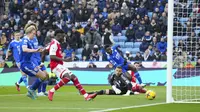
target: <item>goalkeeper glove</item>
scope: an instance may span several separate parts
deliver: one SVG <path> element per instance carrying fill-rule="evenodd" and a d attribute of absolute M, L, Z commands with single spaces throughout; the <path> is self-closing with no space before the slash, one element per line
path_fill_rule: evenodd
<path fill-rule="evenodd" d="M 121 90 L 115 87 L 117 86 L 113 85 L 112 87 L 116 94 L 120 94 L 121 92 Z"/>
<path fill-rule="evenodd" d="M 131 91 L 129 90 L 126 92 L 127 93 L 122 96 L 130 96 Z"/>

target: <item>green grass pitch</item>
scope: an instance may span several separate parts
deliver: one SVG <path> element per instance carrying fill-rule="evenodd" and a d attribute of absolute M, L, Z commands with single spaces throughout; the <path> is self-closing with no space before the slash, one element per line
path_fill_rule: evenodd
<path fill-rule="evenodd" d="M 26 88 L 22 87 L 20 92 L 16 91 L 15 87 L 6 87 L 0 86 L 0 112 L 88 112 L 92 111 L 95 112 L 100 112 L 100 110 L 105 110 L 114 109 L 114 111 L 115 112 L 200 112 L 200 105 L 198 104 L 165 104 L 153 106 L 134 108 L 130 108 L 126 109 L 126 107 L 131 107 L 135 106 L 137 107 L 142 105 L 146 105 L 165 102 L 165 96 L 166 96 L 165 92 L 166 88 L 164 87 L 147 87 L 147 89 L 150 89 L 155 91 L 157 95 L 155 100 L 149 100 L 145 99 L 145 95 L 144 94 L 128 96 L 106 96 L 100 95 L 102 96 L 98 96 L 92 101 L 85 101 L 83 97 L 84 96 L 79 95 L 78 91 L 72 86 L 66 86 L 57 91 L 54 97 L 54 99 L 51 103 L 47 98 L 48 97 L 40 97 L 39 96 L 37 100 L 32 100 L 27 97 L 26 98 L 25 92 L 26 94 Z M 92 91 L 110 88 L 109 86 L 84 86 L 84 88 L 88 91 Z M 48 89 L 50 88 L 52 87 L 48 87 Z"/>

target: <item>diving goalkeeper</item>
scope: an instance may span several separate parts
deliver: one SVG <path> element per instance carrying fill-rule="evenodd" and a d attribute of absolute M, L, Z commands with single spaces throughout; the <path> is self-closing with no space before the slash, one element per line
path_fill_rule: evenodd
<path fill-rule="evenodd" d="M 110 84 L 112 87 L 112 89 L 101 90 L 96 92 L 89 92 L 92 93 L 97 93 L 99 95 L 121 95 L 128 96 L 132 94 L 139 94 L 140 92 L 144 92 L 144 93 L 147 91 L 138 84 L 133 84 L 126 76 L 122 71 L 122 67 L 121 66 L 117 66 L 114 72 L 113 72 L 109 75 L 108 80 Z"/>

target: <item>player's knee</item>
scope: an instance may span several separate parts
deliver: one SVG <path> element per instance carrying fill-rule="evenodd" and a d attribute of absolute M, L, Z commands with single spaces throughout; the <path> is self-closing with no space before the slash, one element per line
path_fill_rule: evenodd
<path fill-rule="evenodd" d="M 128 67 L 131 71 L 136 71 L 137 70 L 133 65 L 129 64 Z"/>
<path fill-rule="evenodd" d="M 40 76 L 41 80 L 47 80 L 47 76 L 44 72 L 40 71 L 39 74 L 39 78 Z"/>
<path fill-rule="evenodd" d="M 63 75 L 63 79 L 64 77 L 70 79 L 70 77 L 68 73 L 66 73 Z"/>
<path fill-rule="evenodd" d="M 73 73 L 70 77 L 71 80 L 75 79 L 76 77 Z"/>

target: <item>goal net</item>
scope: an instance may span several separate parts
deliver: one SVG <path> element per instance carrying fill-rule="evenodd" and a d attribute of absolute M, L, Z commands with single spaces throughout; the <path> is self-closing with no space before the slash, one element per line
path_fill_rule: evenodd
<path fill-rule="evenodd" d="M 199 36 L 200 28 L 200 0 L 174 0 L 173 17 L 173 50 L 172 54 L 173 62 L 172 67 L 173 65 L 172 74 L 172 97 L 174 102 L 181 102 L 185 103 L 187 102 L 192 103 L 196 103 L 200 102 L 200 66 L 196 68 L 196 64 L 199 60 L 197 59 L 200 57 L 199 53 L 200 47 L 200 40 Z"/>

